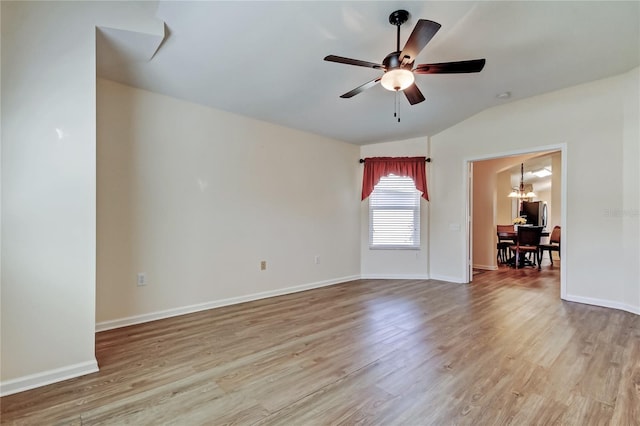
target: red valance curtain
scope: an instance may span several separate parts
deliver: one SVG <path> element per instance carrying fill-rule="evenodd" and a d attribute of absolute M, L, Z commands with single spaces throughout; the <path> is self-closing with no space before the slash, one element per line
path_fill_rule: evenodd
<path fill-rule="evenodd" d="M 380 178 L 392 174 L 399 176 L 412 178 L 415 184 L 417 190 L 422 191 L 422 197 L 428 201 L 428 196 L 426 180 L 425 161 L 426 157 L 374 157 L 365 159 L 362 190 L 362 200 L 366 199 L 371 193 L 376 185 L 380 180 Z"/>

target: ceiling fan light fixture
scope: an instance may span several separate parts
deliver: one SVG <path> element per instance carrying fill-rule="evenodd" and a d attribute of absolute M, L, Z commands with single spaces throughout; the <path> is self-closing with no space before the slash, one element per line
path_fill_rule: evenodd
<path fill-rule="evenodd" d="M 414 73 L 407 69 L 397 68 L 388 71 L 382 76 L 381 81 L 382 86 L 386 89 L 390 91 L 403 91 L 414 83 L 415 79 Z"/>

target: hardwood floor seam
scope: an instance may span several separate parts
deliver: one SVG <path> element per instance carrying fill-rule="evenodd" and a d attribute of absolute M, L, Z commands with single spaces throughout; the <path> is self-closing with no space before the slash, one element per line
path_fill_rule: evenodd
<path fill-rule="evenodd" d="M 472 284 L 461 285 L 432 280 L 363 280 L 224 307 L 98 333 L 96 337 L 96 354 L 100 372 L 0 398 L 1 425 L 157 425 L 161 424 L 198 425 L 225 424 L 252 425 L 441 425 L 561 424 L 578 426 L 600 424 L 640 426 L 640 317 L 622 311 L 562 301 L 559 296 L 559 267 L 544 267 L 541 271 L 502 268 L 476 275 Z"/>

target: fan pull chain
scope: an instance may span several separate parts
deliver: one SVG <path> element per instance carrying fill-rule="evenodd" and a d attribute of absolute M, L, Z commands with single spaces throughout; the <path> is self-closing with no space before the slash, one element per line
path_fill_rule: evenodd
<path fill-rule="evenodd" d="M 395 119 L 398 115 L 397 106 L 397 91 L 395 91 L 394 108 L 394 117 Z"/>
<path fill-rule="evenodd" d="M 395 92 L 395 110 L 394 117 L 397 117 L 397 122 L 400 123 L 400 104 L 398 96 L 399 91 L 397 89 Z"/>

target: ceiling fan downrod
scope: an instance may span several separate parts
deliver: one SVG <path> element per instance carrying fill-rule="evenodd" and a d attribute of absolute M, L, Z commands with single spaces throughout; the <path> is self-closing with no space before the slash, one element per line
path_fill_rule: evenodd
<path fill-rule="evenodd" d="M 395 51 L 391 53 L 383 60 L 383 64 L 387 71 L 402 70 L 402 63 L 400 57 L 401 53 L 400 46 L 400 27 L 409 19 L 409 12 L 401 9 L 393 12 L 389 15 L 389 23 L 396 26 L 396 47 Z M 398 96 L 398 92 L 403 90 L 404 88 L 399 85 L 399 82 L 393 85 L 393 90 L 395 91 L 394 108 L 394 118 L 397 118 L 397 122 L 400 123 L 400 109 Z"/>
<path fill-rule="evenodd" d="M 396 10 L 390 14 L 389 19 L 389 23 L 397 27 L 396 50 L 396 52 L 400 52 L 400 26 L 407 21 L 409 16 L 409 12 L 405 10 Z"/>

